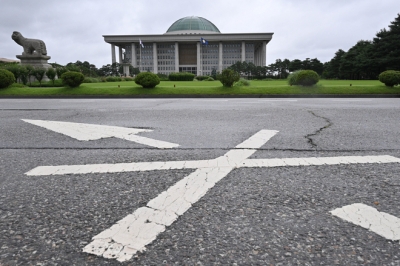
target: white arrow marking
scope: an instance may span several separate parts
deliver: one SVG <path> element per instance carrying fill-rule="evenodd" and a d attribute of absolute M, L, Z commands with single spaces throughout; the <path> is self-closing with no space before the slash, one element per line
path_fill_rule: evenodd
<path fill-rule="evenodd" d="M 93 241 L 85 247 L 82 251 L 107 258 L 112 258 L 122 261 L 128 260 L 136 253 L 145 249 L 145 246 L 155 240 L 158 234 L 162 232 L 204 195 L 219 181 L 230 173 L 234 168 L 249 167 L 274 167 L 346 164 L 373 163 L 400 163 L 400 159 L 389 155 L 375 156 L 358 156 L 295 158 L 271 159 L 248 159 L 253 153 L 275 135 L 279 131 L 262 130 L 229 151 L 223 156 L 210 160 L 186 161 L 150 162 L 134 163 L 53 166 L 44 166 L 38 167 L 26 173 L 30 176 L 99 173 L 126 172 L 177 169 L 197 169 L 193 173 L 187 176 L 153 199 L 149 201 L 146 207 L 139 208 L 133 213 L 124 218 L 108 229 L 93 237 Z"/>
<path fill-rule="evenodd" d="M 180 146 L 177 144 L 152 139 L 135 135 L 141 132 L 151 132 L 152 130 L 141 129 L 133 128 L 127 128 L 114 126 L 110 126 L 89 124 L 79 123 L 65 122 L 53 121 L 35 120 L 21 119 L 25 122 L 39 126 L 76 139 L 82 141 L 98 140 L 98 139 L 114 137 L 158 148 L 174 148 Z"/>
<path fill-rule="evenodd" d="M 387 239 L 395 241 L 400 239 L 400 219 L 384 212 L 380 212 L 376 209 L 367 205 L 359 203 L 348 205 L 341 208 L 338 208 L 330 212 L 331 214 L 349 222 L 367 229 Z"/>

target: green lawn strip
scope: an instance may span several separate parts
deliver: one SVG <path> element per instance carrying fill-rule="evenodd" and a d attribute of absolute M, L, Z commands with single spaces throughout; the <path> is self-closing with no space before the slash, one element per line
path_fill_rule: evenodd
<path fill-rule="evenodd" d="M 223 87 L 219 81 L 201 81 L 181 82 L 163 81 L 153 89 L 145 89 L 132 82 L 83 83 L 79 88 L 64 88 L 60 87 L 56 88 L 52 87 L 47 88 L 15 87 L 11 87 L 0 90 L 0 96 L 54 96 L 108 96 L 133 96 L 180 95 L 323 95 L 330 94 L 328 95 L 381 94 L 400 94 L 400 87 L 388 88 L 378 81 L 360 81 L 338 80 L 322 80 L 314 87 L 289 86 L 286 80 L 275 80 L 273 81 L 251 81 L 250 86 L 244 87 L 237 87 L 227 88 Z"/>

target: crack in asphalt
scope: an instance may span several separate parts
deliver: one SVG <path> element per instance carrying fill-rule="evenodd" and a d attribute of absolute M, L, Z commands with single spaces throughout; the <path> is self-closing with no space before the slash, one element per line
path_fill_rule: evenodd
<path fill-rule="evenodd" d="M 324 119 L 327 123 L 328 124 L 320 128 L 313 133 L 306 135 L 305 137 L 308 141 L 312 148 L 316 150 L 318 149 L 318 145 L 316 144 L 312 138 L 313 136 L 317 136 L 318 135 L 324 130 L 332 126 L 333 124 L 328 118 L 321 116 L 320 116 L 316 114 L 312 111 L 308 110 L 309 113 L 318 118 Z"/>

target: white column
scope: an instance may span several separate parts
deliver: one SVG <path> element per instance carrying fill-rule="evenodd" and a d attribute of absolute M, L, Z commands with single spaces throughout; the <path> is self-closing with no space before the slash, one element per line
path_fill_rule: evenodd
<path fill-rule="evenodd" d="M 133 42 L 131 45 L 131 65 L 135 68 L 137 67 L 137 63 L 136 50 L 136 46 Z"/>
<path fill-rule="evenodd" d="M 218 66 L 218 70 L 221 74 L 223 67 L 223 45 L 221 41 L 219 44 L 219 55 Z"/>
<path fill-rule="evenodd" d="M 200 42 L 197 42 L 197 76 L 198 76 L 202 75 L 201 64 L 201 59 L 200 55 L 201 57 L 200 53 L 201 51 Z"/>
<path fill-rule="evenodd" d="M 157 47 L 157 43 L 153 43 L 153 73 L 156 74 L 158 73 L 158 60 Z"/>
<path fill-rule="evenodd" d="M 122 60 L 122 47 L 119 47 L 119 63 L 122 64 L 123 63 Z"/>
<path fill-rule="evenodd" d="M 245 45 L 245 41 L 242 41 L 241 58 L 242 57 L 241 61 L 244 62 L 246 59 L 246 52 Z"/>
<path fill-rule="evenodd" d="M 115 46 L 114 44 L 111 44 L 111 49 L 112 63 L 115 63 L 116 61 Z"/>
<path fill-rule="evenodd" d="M 179 71 L 179 46 L 178 42 L 175 42 L 175 72 L 178 73 Z"/>
<path fill-rule="evenodd" d="M 266 45 L 267 45 L 265 40 L 264 42 L 263 40 L 262 47 L 262 66 L 266 66 Z"/>

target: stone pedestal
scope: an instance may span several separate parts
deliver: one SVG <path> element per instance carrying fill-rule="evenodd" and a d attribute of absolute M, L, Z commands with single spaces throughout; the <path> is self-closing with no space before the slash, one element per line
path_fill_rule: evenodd
<path fill-rule="evenodd" d="M 127 63 L 123 63 L 123 72 L 124 76 L 130 77 L 128 76 L 130 76 L 129 69 L 129 68 L 131 64 Z"/>
<path fill-rule="evenodd" d="M 21 65 L 30 65 L 36 68 L 37 67 L 43 68 L 47 70 L 47 69 L 52 67 L 50 66 L 52 65 L 48 64 L 48 60 L 52 57 L 49 56 L 41 55 L 34 54 L 30 55 L 22 54 L 24 55 L 16 55 L 17 58 L 20 59 L 21 63 Z M 48 77 L 45 75 L 43 79 L 43 81 L 49 81 Z"/>

